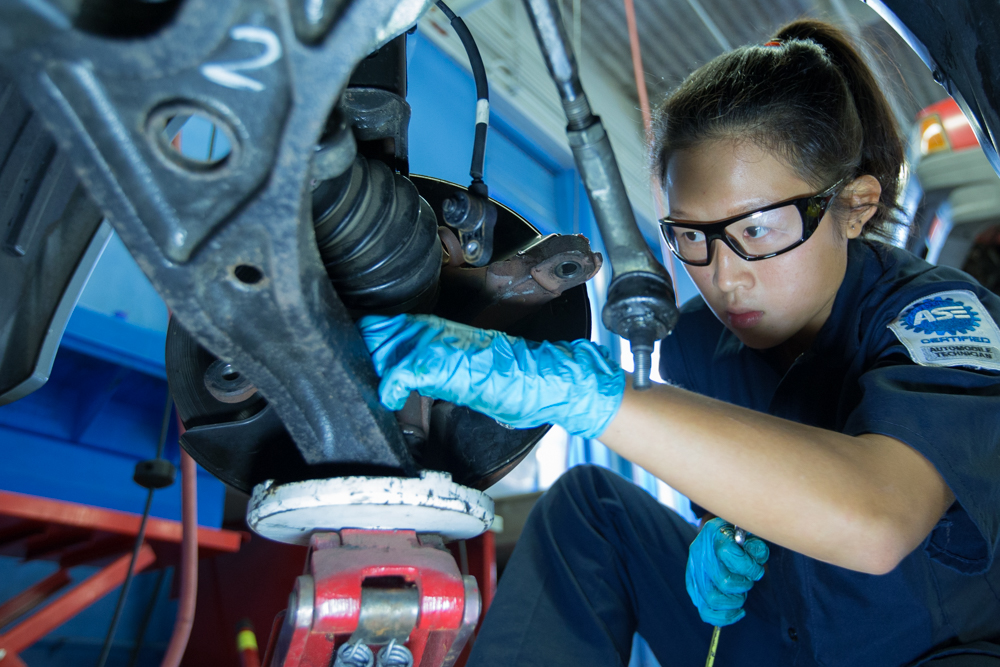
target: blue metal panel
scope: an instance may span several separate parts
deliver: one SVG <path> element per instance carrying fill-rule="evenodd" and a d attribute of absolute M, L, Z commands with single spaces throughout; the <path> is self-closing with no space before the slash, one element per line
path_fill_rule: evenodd
<path fill-rule="evenodd" d="M 65 442 L 31 433 L 0 427 L 3 442 L 0 452 L 5 464 L 0 469 L 0 489 L 135 513 L 142 511 L 147 491 L 133 482 L 132 475 L 139 457 L 122 455 Z M 221 527 L 224 494 L 224 485 L 199 468 L 198 481 L 198 518 L 201 525 Z M 155 492 L 151 515 L 179 521 L 181 509 L 179 478 L 173 485 Z"/>
<path fill-rule="evenodd" d="M 149 329 L 132 324 L 121 318 L 103 314 L 78 305 L 71 316 L 60 347 L 71 350 L 162 379 L 166 379 L 164 356 L 166 327 L 161 330 Z"/>
<path fill-rule="evenodd" d="M 130 255 L 117 234 L 112 234 L 101 258 L 95 267 L 88 284 L 81 295 L 78 305 L 89 310 L 117 317 L 137 326 L 165 333 L 168 320 L 168 311 L 155 289 Z"/>
<path fill-rule="evenodd" d="M 409 134 L 410 167 L 412 172 L 445 179 L 467 187 L 470 180 L 468 173 L 474 136 L 476 99 L 474 83 L 470 74 L 418 33 L 411 37 L 408 97 L 412 112 Z M 500 120 L 494 106 L 486 152 L 485 179 L 494 198 L 513 209 L 546 232 L 562 231 L 557 214 L 556 178 L 562 168 L 557 160 L 543 158 L 535 145 L 518 133 L 513 122 Z"/>
<path fill-rule="evenodd" d="M 12 404 L 0 408 L 0 487 L 7 490 L 132 512 L 141 512 L 146 491 L 131 480 L 136 461 L 154 457 L 167 390 L 163 355 L 165 335 L 119 319 L 78 307 L 73 315 L 54 364 L 49 382 L 36 392 Z M 199 523 L 216 527 L 221 526 L 224 484 L 199 469 Z M 180 520 L 180 484 L 176 484 L 156 493 L 152 511 L 155 516 Z M 171 422 L 165 455 L 175 463 L 179 463 L 176 426 Z"/>
<path fill-rule="evenodd" d="M 154 454 L 144 446 L 157 440 L 166 387 L 162 381 L 110 363 L 66 349 L 61 349 L 53 369 L 52 380 L 38 391 L 7 408 L 0 409 L 0 425 L 71 443 L 101 447 L 120 453 Z M 110 428 L 99 429 L 94 427 L 101 421 Z"/>
<path fill-rule="evenodd" d="M 494 131 L 490 137 L 487 155 L 487 175 L 492 197 L 515 210 L 544 233 L 556 233 L 562 231 L 561 221 L 557 218 L 557 198 L 556 175 L 520 148 L 516 143 L 500 132 Z"/>
<path fill-rule="evenodd" d="M 514 141 L 535 160 L 551 171 L 558 173 L 575 170 L 573 158 L 567 145 L 559 143 L 539 128 L 534 121 L 501 96 L 495 96 L 491 101 L 491 126 Z"/>

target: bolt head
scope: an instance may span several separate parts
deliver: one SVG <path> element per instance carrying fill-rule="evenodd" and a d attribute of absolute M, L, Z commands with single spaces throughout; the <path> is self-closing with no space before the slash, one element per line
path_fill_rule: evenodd
<path fill-rule="evenodd" d="M 450 225 L 460 225 L 469 214 L 469 208 L 470 204 L 468 196 L 464 192 L 458 191 L 453 196 L 448 198 L 443 201 L 441 207 L 442 213 L 446 223 Z"/>

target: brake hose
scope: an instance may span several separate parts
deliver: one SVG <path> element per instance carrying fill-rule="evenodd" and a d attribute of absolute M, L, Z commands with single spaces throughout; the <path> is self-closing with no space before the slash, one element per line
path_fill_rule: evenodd
<path fill-rule="evenodd" d="M 468 56 L 475 82 L 477 95 L 475 136 L 470 174 L 473 180 L 469 190 L 480 197 L 488 197 L 488 189 L 483 179 L 486 142 L 489 118 L 489 92 L 485 66 L 477 45 L 465 22 L 450 9 L 442 0 L 438 0 L 436 5 L 446 16 L 462 42 Z"/>

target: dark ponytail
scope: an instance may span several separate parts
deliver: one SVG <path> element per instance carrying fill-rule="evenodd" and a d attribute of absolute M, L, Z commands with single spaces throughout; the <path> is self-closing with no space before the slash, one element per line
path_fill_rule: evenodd
<path fill-rule="evenodd" d="M 692 73 L 658 108 L 652 157 L 654 170 L 662 185 L 671 154 L 711 139 L 737 139 L 753 141 L 784 159 L 805 181 L 820 190 L 842 179 L 868 174 L 880 181 L 882 192 L 877 210 L 865 228 L 868 237 L 892 238 L 904 151 L 895 117 L 872 71 L 843 32 L 826 22 L 800 19 L 781 28 L 769 45 L 749 45 L 721 55 Z"/>

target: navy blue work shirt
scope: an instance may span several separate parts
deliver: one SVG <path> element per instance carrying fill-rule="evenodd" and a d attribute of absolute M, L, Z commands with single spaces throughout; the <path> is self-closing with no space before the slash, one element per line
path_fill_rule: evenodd
<path fill-rule="evenodd" d="M 869 575 L 830 565 L 772 544 L 767 574 L 750 595 L 768 596 L 784 626 L 782 634 L 790 665 L 877 666 L 919 664 L 921 657 L 944 647 L 988 640 L 1000 644 L 1000 567 L 996 559 L 1000 527 L 1000 375 L 991 359 L 999 342 L 984 333 L 994 321 L 1000 321 L 1000 299 L 959 270 L 933 266 L 900 249 L 855 239 L 849 242 L 847 271 L 830 316 L 811 347 L 784 374 L 766 353 L 747 348 L 719 322 L 700 298 L 685 305 L 677 328 L 661 345 L 661 374 L 668 381 L 692 391 L 783 418 L 853 436 L 867 433 L 886 434 L 915 448 L 935 466 L 957 499 L 923 543 L 887 575 Z M 948 366 L 949 356 L 973 365 L 978 357 L 988 369 Z M 976 296 L 986 312 L 975 313 L 974 298 L 948 298 L 957 291 Z"/>

